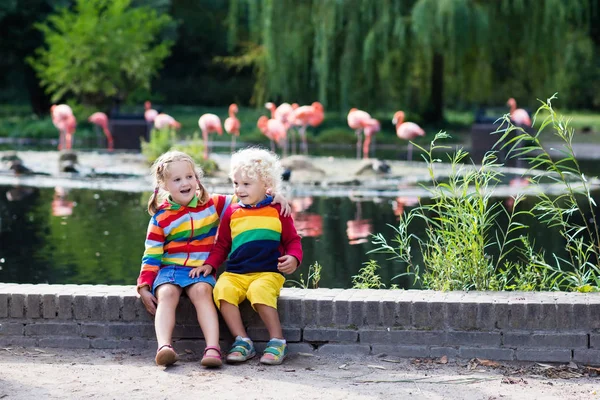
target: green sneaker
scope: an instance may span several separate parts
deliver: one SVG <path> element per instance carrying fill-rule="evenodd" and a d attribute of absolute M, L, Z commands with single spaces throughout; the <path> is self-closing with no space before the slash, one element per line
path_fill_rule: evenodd
<path fill-rule="evenodd" d="M 269 365 L 279 365 L 283 362 L 287 355 L 288 351 L 286 343 L 280 340 L 276 339 L 271 339 L 268 343 L 262 356 L 260 360 L 261 363 Z"/>
<path fill-rule="evenodd" d="M 252 358 L 257 354 L 253 345 L 253 344 L 243 340 L 241 336 L 237 336 L 235 341 L 232 347 L 229 351 L 225 360 L 229 363 L 239 363 L 244 362 Z"/>

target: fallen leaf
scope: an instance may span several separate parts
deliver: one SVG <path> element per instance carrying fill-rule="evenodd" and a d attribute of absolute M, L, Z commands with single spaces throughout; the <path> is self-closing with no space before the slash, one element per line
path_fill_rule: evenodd
<path fill-rule="evenodd" d="M 367 367 L 372 368 L 384 370 L 386 370 L 386 368 L 382 366 L 376 365 L 367 365 Z"/>
<path fill-rule="evenodd" d="M 302 352 L 298 352 L 300 353 L 297 353 L 297 355 L 308 357 L 314 357 L 314 354 L 306 353 Z"/>
<path fill-rule="evenodd" d="M 293 369 L 284 369 L 284 372 L 294 372 L 297 370 Z"/>
<path fill-rule="evenodd" d="M 479 360 L 479 364 L 483 366 L 492 367 L 499 367 L 500 364 L 494 361 L 483 359 L 484 360 Z"/>
<path fill-rule="evenodd" d="M 447 364 L 448 362 L 448 357 L 445 355 L 443 356 L 439 359 L 438 363 L 443 364 Z"/>
<path fill-rule="evenodd" d="M 193 352 L 192 350 L 188 349 L 184 349 L 184 352 L 188 354 L 192 354 Z"/>
<path fill-rule="evenodd" d="M 347 369 L 347 364 L 343 364 L 339 366 L 338 369 Z"/>
<path fill-rule="evenodd" d="M 399 363 L 403 362 L 401 360 L 387 359 L 382 359 L 382 361 L 387 362 L 395 363 Z"/>
<path fill-rule="evenodd" d="M 570 368 L 577 369 L 579 368 L 577 364 L 572 361 L 571 362 L 570 361 L 568 365 L 569 367 Z"/>

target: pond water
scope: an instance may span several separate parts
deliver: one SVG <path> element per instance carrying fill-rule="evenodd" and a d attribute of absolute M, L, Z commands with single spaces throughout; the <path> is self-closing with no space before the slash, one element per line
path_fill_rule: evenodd
<path fill-rule="evenodd" d="M 75 284 L 135 284 L 139 271 L 146 230 L 149 218 L 145 208 L 149 193 L 135 193 L 81 189 L 64 190 L 60 188 L 50 189 L 0 186 L 0 282 Z M 385 284 L 395 283 L 404 288 L 411 287 L 412 281 L 407 277 L 390 281 L 392 277 L 404 272 L 404 267 L 384 254 L 366 254 L 375 247 L 371 242 L 370 233 L 381 233 L 389 239 L 393 238 L 393 229 L 387 224 L 396 225 L 398 212 L 409 210 L 417 204 L 417 197 L 359 199 L 314 197 L 292 198 L 296 228 L 301 233 L 305 259 L 302 268 L 290 278 L 299 280 L 301 272 L 306 280 L 309 265 L 317 261 L 323 267 L 319 287 L 351 288 L 352 278 L 367 260 L 375 258 L 382 267 L 380 274 Z M 533 221 L 526 221 L 533 226 L 529 231 L 537 245 L 545 249 L 547 254 L 555 252 L 560 256 L 563 242 L 559 235 L 553 234 Z M 415 226 L 415 234 L 423 233 L 424 227 Z M 525 207 L 530 207 L 535 199 L 531 197 Z"/>

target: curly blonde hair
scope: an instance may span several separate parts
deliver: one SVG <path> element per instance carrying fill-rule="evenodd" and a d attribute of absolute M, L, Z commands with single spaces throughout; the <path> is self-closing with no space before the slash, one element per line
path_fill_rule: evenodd
<path fill-rule="evenodd" d="M 280 163 L 279 157 L 274 152 L 259 148 L 252 147 L 238 151 L 232 155 L 230 166 L 230 171 L 229 175 L 232 181 L 235 174 L 239 171 L 243 177 L 253 180 L 259 180 L 263 182 L 267 188 L 270 188 L 272 193 L 279 192 L 281 189 L 283 168 Z"/>
<path fill-rule="evenodd" d="M 149 200 L 148 205 L 148 211 L 150 215 L 154 215 L 158 211 L 161 199 L 164 197 L 161 192 L 162 188 L 166 186 L 166 180 L 168 179 L 170 166 L 173 162 L 181 161 L 188 162 L 194 171 L 198 185 L 197 194 L 200 204 L 201 205 L 205 204 L 209 198 L 208 193 L 200 181 L 204 174 L 203 170 L 195 163 L 191 156 L 185 153 L 178 151 L 170 151 L 163 154 L 156 159 L 151 167 L 151 174 L 153 181 L 154 191 Z"/>

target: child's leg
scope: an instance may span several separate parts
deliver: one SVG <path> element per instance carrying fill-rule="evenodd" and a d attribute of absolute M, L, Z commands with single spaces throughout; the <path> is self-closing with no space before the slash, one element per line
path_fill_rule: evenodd
<path fill-rule="evenodd" d="M 203 333 L 207 346 L 219 347 L 219 325 L 217 312 L 213 300 L 212 286 L 210 284 L 201 282 L 192 285 L 186 288 L 187 293 L 196 310 L 197 318 Z M 209 349 L 206 354 L 216 357 L 221 355 L 215 349 Z"/>
<path fill-rule="evenodd" d="M 232 304 L 224 300 L 220 300 L 220 310 L 223 317 L 231 333 L 235 337 L 239 336 L 243 338 L 248 337 L 247 333 L 243 324 L 242 318 L 238 306 Z"/>
<path fill-rule="evenodd" d="M 254 306 L 269 332 L 270 338 L 284 339 L 281 325 L 278 312 L 275 308 L 262 304 L 255 304 Z"/>
<path fill-rule="evenodd" d="M 182 290 L 179 286 L 170 284 L 164 284 L 156 287 L 156 295 L 158 302 L 155 318 L 155 329 L 157 338 L 158 346 L 169 345 L 171 344 L 173 330 L 175 325 L 175 313 L 182 291 Z"/>
<path fill-rule="evenodd" d="M 270 335 L 270 339 L 260 360 L 261 363 L 271 365 L 277 365 L 282 363 L 286 357 L 288 352 L 286 342 L 284 338 L 277 308 L 277 300 L 285 280 L 281 274 L 275 273 L 261 273 L 261 276 L 251 283 L 248 289 L 247 296 L 254 308 L 258 313 L 268 330 Z"/>

